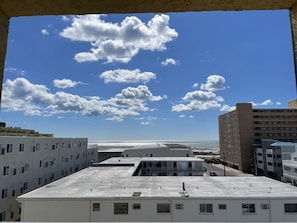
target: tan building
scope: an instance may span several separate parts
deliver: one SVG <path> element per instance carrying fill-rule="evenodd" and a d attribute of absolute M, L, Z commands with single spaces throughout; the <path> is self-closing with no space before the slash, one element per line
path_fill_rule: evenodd
<path fill-rule="evenodd" d="M 219 116 L 219 130 L 220 152 L 221 156 L 225 160 L 226 164 L 243 171 L 249 172 L 254 162 L 254 149 L 253 145 L 258 143 L 260 144 L 262 139 L 272 139 L 282 141 L 297 142 L 297 108 L 277 109 L 253 109 L 251 103 L 238 103 L 235 110 Z"/>

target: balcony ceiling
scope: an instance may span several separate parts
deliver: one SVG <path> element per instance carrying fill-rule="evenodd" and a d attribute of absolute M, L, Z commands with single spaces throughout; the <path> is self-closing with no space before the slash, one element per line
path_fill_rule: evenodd
<path fill-rule="evenodd" d="M 289 9 L 293 7 L 297 2 L 297 0 L 0 0 L 0 14 L 9 17 L 40 15 L 62 15 L 73 14 L 106 13 L 141 13 L 148 12 L 152 13 L 175 12 L 198 11 L 227 11 L 250 10 L 266 10 Z"/>

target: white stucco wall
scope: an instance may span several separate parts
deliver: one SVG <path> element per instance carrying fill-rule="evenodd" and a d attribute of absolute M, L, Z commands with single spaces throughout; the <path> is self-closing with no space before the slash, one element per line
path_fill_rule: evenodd
<path fill-rule="evenodd" d="M 89 221 L 90 205 L 90 201 L 84 200 L 86 201 L 81 201 L 77 202 L 55 199 L 57 200 L 43 201 L 27 201 L 22 207 L 21 221 L 31 221 L 35 222 L 39 221 L 44 222 L 85 222 Z"/>
<path fill-rule="evenodd" d="M 244 222 L 264 222 L 277 221 L 281 222 L 288 221 L 296 221 L 297 217 L 297 213 L 284 213 L 284 203 L 297 203 L 297 199 L 293 200 L 275 199 L 216 199 L 174 198 L 170 199 L 162 198 L 126 198 L 118 199 L 91 199 L 87 200 L 83 199 L 63 200 L 34 200 L 26 200 L 23 204 L 23 210 L 22 221 L 71 221 L 114 222 L 140 221 L 145 222 L 169 222 L 173 221 L 178 222 L 229 222 L 233 221 Z M 125 203 L 129 203 L 128 215 L 114 215 L 114 203 Z M 157 203 L 171 203 L 171 213 L 157 213 Z M 242 203 L 251 203 L 255 204 L 256 213 L 242 214 Z M 213 213 L 199 213 L 199 204 L 213 204 Z M 100 203 L 100 211 L 92 211 L 92 203 Z M 141 209 L 137 210 L 133 210 L 133 203 L 141 204 Z M 218 204 L 226 204 L 227 209 L 223 210 L 218 209 Z M 183 209 L 175 209 L 175 203 L 183 204 Z M 267 204 L 270 209 L 261 209 L 261 204 Z"/>

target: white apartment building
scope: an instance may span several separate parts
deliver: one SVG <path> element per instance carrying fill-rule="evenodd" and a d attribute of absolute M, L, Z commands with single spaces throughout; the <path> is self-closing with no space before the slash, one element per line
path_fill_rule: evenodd
<path fill-rule="evenodd" d="M 282 180 L 285 182 L 290 183 L 295 186 L 297 186 L 297 143 L 281 142 L 277 143 L 275 143 L 275 145 L 281 147 L 283 159 L 282 161 L 283 167 L 283 176 Z"/>
<path fill-rule="evenodd" d="M 127 157 L 139 157 L 137 156 L 144 157 L 191 157 L 192 155 L 191 149 L 187 147 L 181 147 L 183 146 L 177 147 L 172 147 L 162 144 L 158 143 L 154 145 L 140 146 L 132 148 L 128 148 L 123 151 L 122 156 Z"/>
<path fill-rule="evenodd" d="M 192 153 L 191 148 L 182 145 L 176 144 L 168 144 L 154 143 L 150 143 L 143 145 L 128 145 L 130 144 L 125 145 L 101 146 L 95 143 L 92 144 L 98 146 L 98 162 L 99 162 L 103 161 L 112 157 L 122 157 L 120 156 L 127 157 L 191 157 Z"/>
<path fill-rule="evenodd" d="M 295 186 L 297 186 L 297 152 L 295 152 L 291 155 L 291 159 L 289 160 L 284 160 L 283 163 L 283 180 L 286 182 L 288 182 Z"/>
<path fill-rule="evenodd" d="M 21 211 L 20 204 L 16 201 L 16 197 L 20 195 L 28 192 L 87 167 L 91 164 L 92 161 L 96 161 L 97 155 L 97 148 L 92 149 L 88 149 L 88 142 L 87 138 L 66 138 L 44 137 L 10 136 L 0 136 L 0 221 L 10 221 L 19 220 Z"/>
<path fill-rule="evenodd" d="M 42 222 L 274 222 L 295 222 L 297 218 L 297 188 L 279 181 L 264 177 L 224 177 L 196 176 L 138 176 L 134 174 L 142 162 L 148 158 L 116 158 L 108 160 L 101 165 L 90 167 L 23 195 L 17 198 L 22 207 L 21 221 Z"/>
<path fill-rule="evenodd" d="M 281 147 L 277 146 L 273 143 L 279 142 L 276 140 L 266 139 L 262 139 L 260 144 L 256 144 L 254 145 L 255 149 L 255 175 L 263 176 L 267 176 L 274 179 L 281 180 L 283 175 L 282 160 L 282 154 Z"/>

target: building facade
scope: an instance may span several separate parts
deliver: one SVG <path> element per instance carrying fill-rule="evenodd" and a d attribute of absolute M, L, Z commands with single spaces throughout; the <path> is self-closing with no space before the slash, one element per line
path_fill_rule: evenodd
<path fill-rule="evenodd" d="M 271 145 L 280 148 L 282 152 L 282 164 L 283 172 L 282 181 L 289 183 L 290 183 L 295 186 L 297 186 L 297 143 L 295 143 L 277 142 Z"/>
<path fill-rule="evenodd" d="M 21 136 L 38 137 L 53 137 L 53 134 L 41 133 L 38 132 L 34 130 L 30 129 L 25 129 L 18 127 L 7 127 L 5 122 L 0 122 L 0 136 Z"/>
<path fill-rule="evenodd" d="M 9 136 L 0 136 L 0 208 L 0 221 L 12 221 L 20 219 L 20 215 L 21 211 L 19 203 L 16 201 L 16 197 L 27 192 L 35 189 L 61 178 L 78 171 L 91 165 L 92 160 L 96 162 L 97 154 L 97 148 L 88 150 L 88 142 L 87 138 L 66 138 L 44 137 Z"/>
<path fill-rule="evenodd" d="M 106 161 L 104 165 L 95 166 L 87 168 L 36 190 L 18 197 L 23 209 L 21 221 L 40 222 L 159 222 L 283 222 L 297 221 L 297 188 L 266 177 L 221 177 L 199 176 L 139 176 L 134 174 L 144 160 L 140 158 L 114 158 Z"/>
<path fill-rule="evenodd" d="M 283 175 L 282 160 L 282 152 L 280 147 L 273 145 L 274 143 L 279 141 L 273 140 L 269 140 L 263 139 L 262 141 L 261 139 L 261 144 L 256 144 L 255 147 L 255 164 L 256 162 L 255 169 L 255 175 L 266 176 L 277 180 L 281 180 Z"/>
<path fill-rule="evenodd" d="M 161 144 L 157 143 L 159 144 L 154 145 L 138 147 L 127 149 L 124 150 L 122 154 L 125 157 L 140 157 L 138 156 L 145 157 L 191 157 L 192 155 L 191 149 L 188 147 L 182 147 L 181 144 L 179 148 L 177 145 L 175 147 Z"/>
<path fill-rule="evenodd" d="M 297 152 L 295 152 L 291 155 L 291 159 L 287 160 L 283 160 L 283 178 L 284 182 L 286 182 L 290 183 L 295 186 L 297 186 Z"/>
<path fill-rule="evenodd" d="M 192 152 L 190 147 L 185 146 L 178 144 L 170 144 L 152 143 L 148 143 L 145 145 L 123 145 L 101 146 L 95 143 L 91 144 L 98 147 L 98 162 L 106 160 L 113 157 L 146 157 L 192 157 Z"/>
<path fill-rule="evenodd" d="M 293 142 L 297 141 L 297 108 L 277 109 L 253 109 L 251 103 L 238 103 L 235 110 L 219 116 L 219 131 L 220 151 L 221 157 L 224 153 L 224 157 L 226 164 L 242 171 L 249 172 L 254 168 L 254 144 L 261 144 L 261 139 L 270 139 L 288 142 L 288 141 Z"/>

